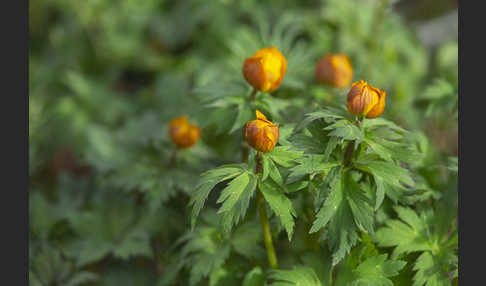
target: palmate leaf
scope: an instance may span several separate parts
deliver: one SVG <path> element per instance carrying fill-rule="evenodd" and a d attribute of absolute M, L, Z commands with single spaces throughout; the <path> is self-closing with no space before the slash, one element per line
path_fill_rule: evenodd
<path fill-rule="evenodd" d="M 317 214 L 316 219 L 313 224 L 310 230 L 310 233 L 316 232 L 322 228 L 326 226 L 329 221 L 336 213 L 339 207 L 343 203 L 344 195 L 342 189 L 341 175 L 341 171 L 339 167 L 337 175 L 335 175 L 329 183 L 330 190 L 328 191 L 330 192 L 327 198 Z"/>
<path fill-rule="evenodd" d="M 309 232 L 311 233 L 316 232 L 328 225 L 328 238 L 329 246 L 332 252 L 332 262 L 334 266 L 350 251 L 351 247 L 355 245 L 358 239 L 358 230 L 373 233 L 374 212 L 370 202 L 360 189 L 359 185 L 346 172 L 343 178 L 342 171 L 338 172 L 329 172 L 334 175 L 332 179 L 329 183 L 329 193 L 316 216 L 316 218 Z M 341 170 L 341 168 L 336 169 Z"/>
<path fill-rule="evenodd" d="M 190 285 L 195 285 L 204 278 L 210 278 L 210 285 L 214 285 L 213 283 L 228 274 L 226 266 L 231 263 L 228 259 L 231 254 L 237 253 L 248 259 L 265 259 L 265 252 L 261 244 L 262 237 L 261 228 L 258 223 L 254 221 L 246 222 L 236 227 L 235 231 L 231 233 L 226 233 L 222 231 L 218 224 L 218 214 L 212 209 L 207 209 L 201 215 L 201 222 L 193 231 L 188 231 L 177 240 L 173 247 L 177 247 L 182 244 L 182 249 L 178 250 L 173 258 L 167 267 L 157 285 L 174 285 L 173 281 L 177 278 L 177 274 L 184 268 L 188 269 Z"/>
<path fill-rule="evenodd" d="M 261 183 L 260 182 L 258 186 L 264 197 L 266 202 L 267 202 L 274 213 L 278 216 L 288 235 L 289 241 L 291 240 L 295 223 L 293 218 L 298 216 L 292 205 L 291 201 L 284 193 L 280 191 L 280 187 L 276 184 L 271 181 L 266 181 Z"/>
<path fill-rule="evenodd" d="M 67 255 L 76 259 L 77 266 L 83 266 L 97 261 L 111 253 L 115 257 L 124 260 L 137 256 L 152 257 L 152 252 L 150 246 L 150 236 L 147 230 L 142 223 L 145 216 L 138 218 L 136 204 L 134 197 L 126 195 L 122 196 L 118 192 L 110 191 L 100 193 L 94 198 L 93 209 L 82 213 L 76 216 L 70 217 L 69 221 L 74 231 L 78 237 L 70 243 L 66 251 Z M 153 215 L 148 213 L 147 216 Z"/>
<path fill-rule="evenodd" d="M 279 138 L 278 140 L 279 144 L 283 146 L 292 145 L 292 141 L 291 143 L 289 140 L 293 133 L 295 129 L 295 124 L 286 124 L 284 125 L 279 125 Z"/>
<path fill-rule="evenodd" d="M 295 160 L 302 157 L 302 156 L 304 152 L 302 151 L 296 151 L 290 150 L 291 146 L 276 146 L 272 151 L 265 154 L 267 156 L 277 164 L 284 167 L 290 167 L 296 164 Z"/>
<path fill-rule="evenodd" d="M 319 119 L 323 119 L 327 122 L 330 123 L 335 121 L 339 119 L 345 118 L 346 114 L 346 113 L 341 110 L 336 109 L 328 107 L 328 108 L 306 114 L 306 118 L 301 122 L 299 124 L 296 128 L 297 131 L 302 130 L 300 129 L 304 128 L 310 123 L 315 120 Z"/>
<path fill-rule="evenodd" d="M 354 220 L 359 229 L 364 232 L 368 233 L 372 233 L 374 230 L 373 226 L 374 224 L 374 208 L 372 207 L 372 203 L 365 195 L 363 191 L 361 191 L 360 187 L 354 180 L 350 179 L 346 183 L 347 190 L 346 194 L 347 194 L 346 198 L 349 205 L 353 214 Z"/>
<path fill-rule="evenodd" d="M 306 155 L 302 158 L 296 159 L 298 165 L 289 169 L 290 172 L 286 182 L 294 182 L 301 178 L 302 176 L 316 173 L 327 172 L 334 167 L 338 166 L 339 164 L 335 162 L 325 162 L 325 155 L 316 155 L 312 154 L 310 155 Z"/>
<path fill-rule="evenodd" d="M 444 270 L 445 262 L 442 257 L 433 256 L 430 252 L 423 252 L 417 259 L 414 266 L 413 270 L 417 271 L 413 278 L 414 281 L 413 286 L 452 286 L 452 281 Z"/>
<path fill-rule="evenodd" d="M 224 181 L 238 176 L 242 174 L 245 170 L 246 164 L 227 164 L 201 174 L 201 178 L 196 187 L 194 194 L 189 203 L 193 207 L 191 219 L 191 228 L 193 229 L 195 225 L 198 216 L 209 194 L 214 187 L 219 183 Z"/>
<path fill-rule="evenodd" d="M 422 154 L 418 153 L 417 150 L 408 144 L 395 142 L 383 139 L 382 137 L 379 137 L 372 134 L 367 134 L 365 141 L 375 153 L 385 160 L 388 161 L 401 161 L 407 163 L 413 163 L 422 159 Z"/>
<path fill-rule="evenodd" d="M 412 209 L 399 206 L 395 206 L 395 210 L 401 220 L 390 220 L 386 221 L 386 227 L 379 229 L 376 233 L 375 239 L 380 247 L 395 247 L 392 257 L 396 257 L 403 253 L 408 253 L 416 251 L 430 251 L 434 249 L 435 240 L 430 232 L 429 225 L 431 222 L 432 214 L 429 212 L 425 212 L 420 216 Z"/>
<path fill-rule="evenodd" d="M 371 120 L 364 119 L 361 123 L 362 128 L 366 129 L 371 131 L 380 128 L 386 127 L 400 135 L 408 132 L 408 131 L 397 125 L 393 122 L 388 120 L 381 117 L 377 118 L 375 118 Z"/>
<path fill-rule="evenodd" d="M 265 278 L 263 270 L 258 266 L 255 266 L 251 271 L 246 274 L 243 282 L 242 286 L 264 286 L 265 284 Z"/>
<path fill-rule="evenodd" d="M 392 163 L 374 160 L 358 160 L 354 165 L 359 169 L 371 174 L 376 177 L 378 177 L 388 184 L 403 188 L 403 184 L 413 187 L 415 185 L 414 181 L 410 175 L 408 170 L 398 166 Z"/>
<path fill-rule="evenodd" d="M 322 286 L 321 282 L 315 272 L 313 268 L 304 266 L 294 266 L 294 268 L 290 270 L 272 270 L 270 273 L 269 278 L 275 281 L 269 285 L 274 286 L 289 286 L 293 285 L 297 286 L 301 285 L 310 286 Z"/>
<path fill-rule="evenodd" d="M 239 129 L 239 128 L 243 128 L 247 122 L 251 120 L 253 113 L 251 107 L 250 109 L 250 105 L 245 102 L 238 104 L 238 114 L 234 123 L 230 131 L 229 132 L 230 134 Z"/>
<path fill-rule="evenodd" d="M 265 256 L 265 251 L 259 243 L 262 239 L 263 235 L 262 234 L 261 227 L 258 222 L 252 221 L 254 222 L 247 222 L 239 225 L 231 235 L 231 244 L 235 252 L 249 259 L 263 259 Z"/>
<path fill-rule="evenodd" d="M 393 282 L 389 278 L 396 276 L 401 269 L 405 266 L 406 262 L 399 260 L 388 260 L 386 254 L 375 256 L 367 259 L 358 266 L 353 272 L 354 276 L 356 277 L 350 285 L 353 286 L 393 286 Z"/>
<path fill-rule="evenodd" d="M 317 251 L 309 251 L 303 254 L 300 259 L 304 265 L 308 267 L 312 267 L 319 278 L 323 286 L 324 285 L 331 285 L 332 273 L 332 266 L 330 252 L 325 248 L 321 248 Z"/>
<path fill-rule="evenodd" d="M 85 271 L 76 271 L 71 261 L 65 259 L 60 251 L 42 242 L 40 249 L 36 249 L 36 254 L 29 258 L 29 281 L 30 285 L 60 285 L 75 286 L 82 285 L 88 282 L 92 282 L 98 280 L 98 275 Z"/>
<path fill-rule="evenodd" d="M 264 181 L 269 177 L 273 179 L 277 184 L 282 185 L 284 184 L 284 181 L 277 166 L 275 164 L 271 157 L 269 156 L 265 153 L 263 153 L 262 158 L 262 166 L 263 168 L 262 181 Z"/>
<path fill-rule="evenodd" d="M 226 232 L 230 231 L 233 225 L 237 224 L 240 218 L 244 218 L 249 205 L 250 200 L 256 188 L 257 182 L 257 177 L 253 173 L 245 172 L 233 180 L 222 192 L 217 202 L 219 203 L 224 201 L 218 212 L 223 214 L 222 218 L 223 228 Z"/>
<path fill-rule="evenodd" d="M 418 252 L 422 252 L 416 261 L 413 270 L 417 271 L 414 276 L 414 286 L 431 285 L 451 285 L 451 281 L 448 274 L 457 268 L 457 231 L 455 231 L 454 218 L 456 214 L 454 204 L 456 191 L 446 192 L 439 201 L 435 212 L 430 209 L 427 209 L 418 214 L 412 209 L 398 206 L 395 209 L 400 220 L 389 220 L 385 222 L 387 226 L 377 231 L 375 238 L 379 245 L 385 247 L 389 247 L 394 246 L 393 256 L 397 256 L 403 253 Z"/>
<path fill-rule="evenodd" d="M 222 235 L 216 226 L 207 226 L 205 225 L 194 230 L 194 231 L 186 233 L 179 241 L 181 243 L 186 243 L 180 252 L 180 257 L 179 261 L 183 261 L 183 264 L 190 269 L 190 274 L 189 279 L 190 285 L 195 285 L 203 278 L 208 276 L 214 270 L 222 266 L 222 265 L 229 256 L 231 247 L 230 243 L 228 239 L 217 239 Z M 162 284 L 171 282 L 164 278 Z M 214 220 L 216 214 L 209 213 Z"/>
<path fill-rule="evenodd" d="M 364 140 L 364 135 L 363 131 L 350 121 L 346 119 L 343 119 L 336 122 L 325 128 L 323 129 L 326 130 L 330 130 L 329 136 L 332 136 L 341 138 L 345 140 L 356 140 L 357 142 L 358 143 Z"/>

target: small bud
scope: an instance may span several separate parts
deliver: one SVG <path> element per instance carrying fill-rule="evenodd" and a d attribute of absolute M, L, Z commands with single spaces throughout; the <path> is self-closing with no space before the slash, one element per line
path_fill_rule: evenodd
<path fill-rule="evenodd" d="M 347 104 L 348 112 L 353 115 L 364 116 L 367 118 L 375 118 L 380 116 L 384 112 L 385 104 L 386 92 L 374 87 L 362 80 L 358 82 L 353 83 L 349 92 L 347 96 Z"/>
<path fill-rule="evenodd" d="M 279 87 L 286 73 L 287 61 L 280 51 L 279 51 L 274 47 L 269 47 L 258 50 L 252 57 L 245 59 L 242 70 L 244 76 L 248 83 L 258 90 L 265 92 L 271 92 Z"/>
<path fill-rule="evenodd" d="M 279 138 L 279 130 L 278 126 L 274 124 L 270 121 L 260 112 L 256 109 L 256 120 L 251 121 L 246 123 L 245 130 L 245 135 L 246 139 L 250 146 L 259 151 L 264 152 L 269 152 L 273 150 Z"/>
<path fill-rule="evenodd" d="M 199 127 L 188 122 L 188 116 L 182 116 L 171 120 L 169 127 L 169 134 L 174 144 L 181 148 L 186 148 L 190 147 L 195 144 L 198 140 L 200 135 L 200 131 Z"/>
<path fill-rule="evenodd" d="M 323 57 L 316 65 L 315 75 L 316 81 L 322 84 L 326 84 L 338 87 L 339 88 L 343 88 L 349 85 L 352 79 L 353 75 L 353 70 L 350 61 L 347 56 L 341 53 L 342 54 L 328 54 Z"/>

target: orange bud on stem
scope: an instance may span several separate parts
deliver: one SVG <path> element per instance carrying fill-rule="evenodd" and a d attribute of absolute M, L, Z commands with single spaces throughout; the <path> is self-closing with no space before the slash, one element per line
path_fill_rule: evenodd
<path fill-rule="evenodd" d="M 200 128 L 193 124 L 189 123 L 187 116 L 182 116 L 171 120 L 169 127 L 169 134 L 174 144 L 181 148 L 187 148 L 193 146 L 198 140 L 200 136 Z"/>
<path fill-rule="evenodd" d="M 246 124 L 245 129 L 245 137 L 250 146 L 259 151 L 264 152 L 269 152 L 273 150 L 279 138 L 279 130 L 278 126 L 274 124 L 265 117 L 260 111 L 256 110 L 256 120 L 251 121 Z"/>
<path fill-rule="evenodd" d="M 374 87 L 366 82 L 362 80 L 358 82 L 353 83 L 349 92 L 347 96 L 347 104 L 348 112 L 354 115 L 363 116 L 367 118 L 375 118 L 381 116 L 385 108 L 385 104 L 386 92 Z"/>
<path fill-rule="evenodd" d="M 248 83 L 258 90 L 265 92 L 271 92 L 279 87 L 285 75 L 287 66 L 287 61 L 280 51 L 279 51 L 274 47 L 269 47 L 258 50 L 252 57 L 245 59 L 242 70 L 244 76 Z"/>
<path fill-rule="evenodd" d="M 323 57 L 316 65 L 315 75 L 316 81 L 322 84 L 326 84 L 338 87 L 339 88 L 343 88 L 349 85 L 352 79 L 353 75 L 353 70 L 349 58 L 345 54 L 339 53 L 341 54 L 328 54 Z"/>

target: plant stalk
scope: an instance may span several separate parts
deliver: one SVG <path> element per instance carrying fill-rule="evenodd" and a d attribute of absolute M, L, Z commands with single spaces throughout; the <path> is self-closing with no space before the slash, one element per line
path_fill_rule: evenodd
<path fill-rule="evenodd" d="M 255 87 L 252 91 L 251 95 L 250 96 L 250 101 L 254 101 L 257 91 L 257 90 Z"/>
<path fill-rule="evenodd" d="M 351 163 L 351 161 L 354 149 L 356 142 L 356 140 L 354 140 L 349 143 L 348 144 L 346 149 L 345 152 L 343 160 L 343 166 L 346 167 Z M 358 120 L 356 121 L 356 125 L 359 129 L 360 128 L 360 124 L 363 119 L 362 117 L 358 117 Z"/>
<path fill-rule="evenodd" d="M 264 241 L 270 268 L 274 269 L 278 268 L 278 263 L 277 258 L 272 239 L 268 218 L 266 213 L 265 202 L 264 198 L 261 192 L 257 186 L 257 200 L 260 218 L 263 233 L 264 237 Z M 256 161 L 256 173 L 263 173 L 263 168 L 261 163 L 261 159 L 262 153 L 258 151 Z"/>
<path fill-rule="evenodd" d="M 179 148 L 175 148 L 172 153 L 168 164 L 168 167 L 171 168 L 175 167 L 177 160 L 177 155 Z"/>

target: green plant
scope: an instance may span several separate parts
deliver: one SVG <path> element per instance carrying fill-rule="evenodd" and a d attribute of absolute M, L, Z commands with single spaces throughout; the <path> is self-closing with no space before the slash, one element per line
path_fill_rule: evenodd
<path fill-rule="evenodd" d="M 32 2 L 29 98 L 29 277 L 31 285 L 319 285 L 323 286 L 368 285 L 457 285 L 458 272 L 457 191 L 457 43 L 444 43 L 435 54 L 425 48 L 385 1 L 330 0 L 326 1 L 159 1 L 90 1 L 73 4 L 54 0 Z M 345 54 L 347 78 L 339 86 L 320 84 L 315 77 L 316 64 L 326 54 Z M 274 46 L 285 58 L 286 71 L 282 73 L 283 59 L 277 64 L 272 56 L 255 77 L 244 77 L 244 62 L 262 48 Z M 363 80 L 380 90 L 359 93 L 358 99 L 371 106 L 347 106 L 351 84 Z M 366 119 L 368 112 L 384 98 L 382 91 L 387 92 L 384 112 L 378 108 Z M 263 77 L 268 81 L 267 88 L 259 84 Z"/>

